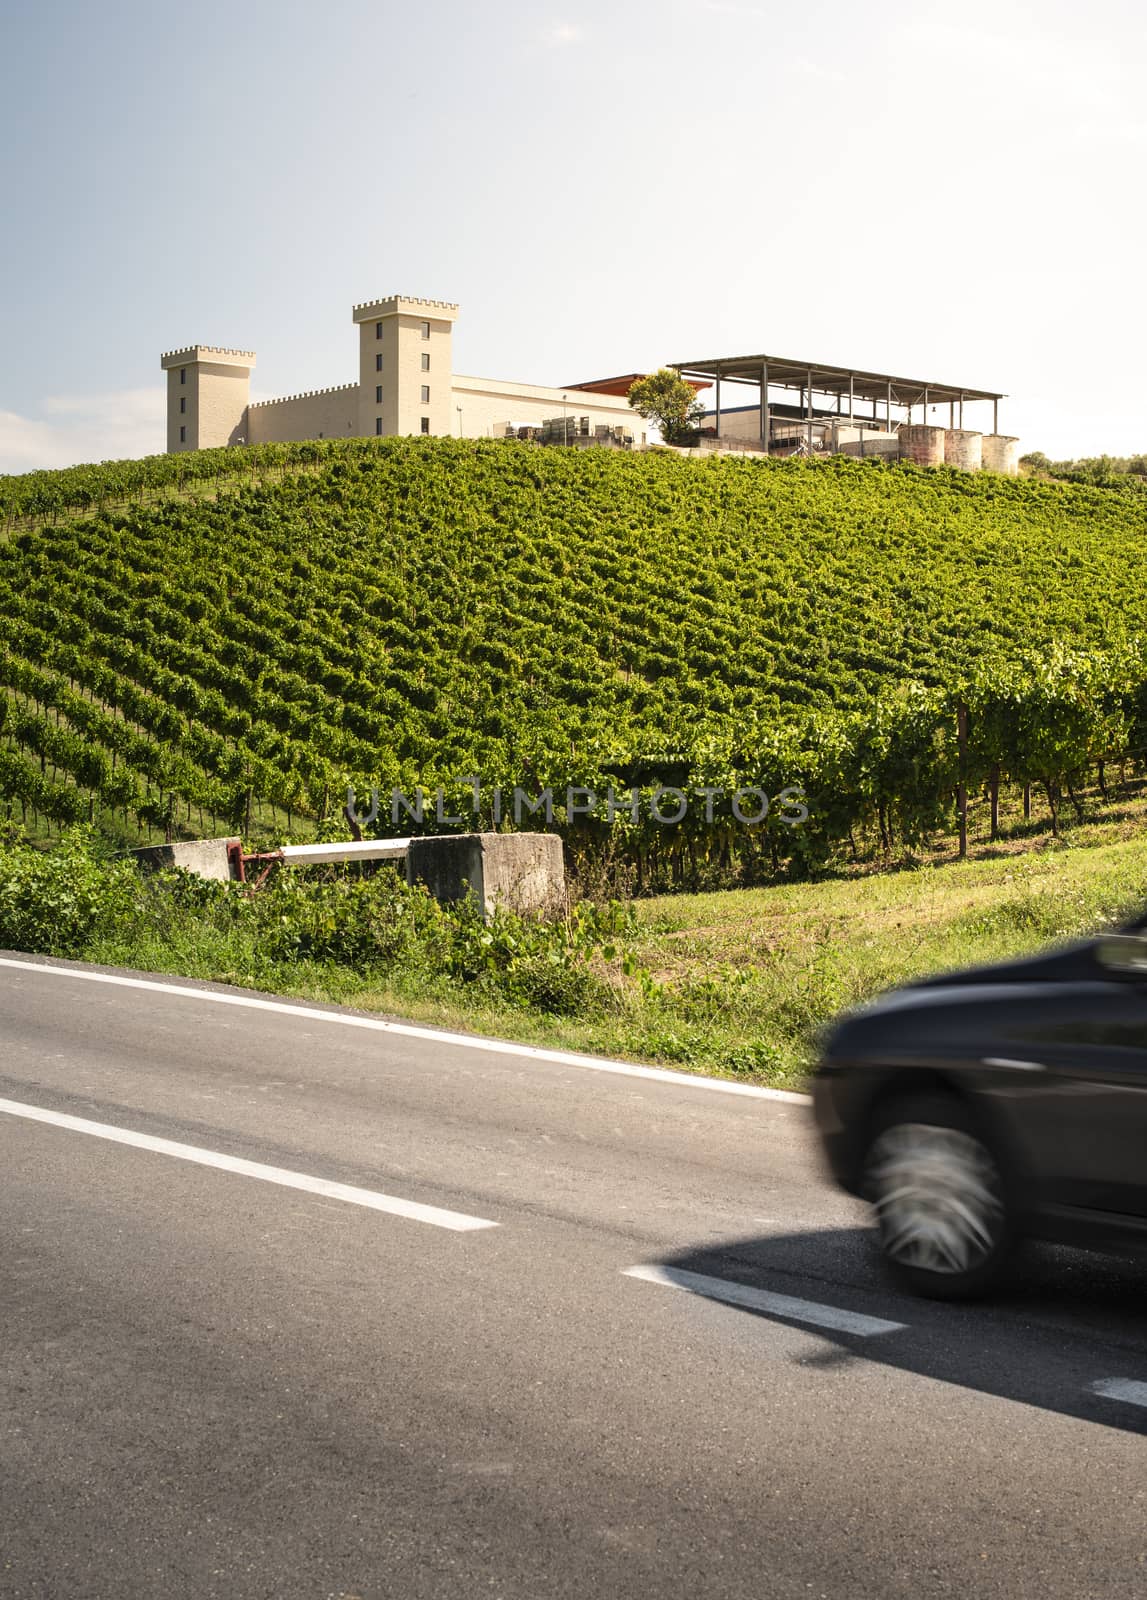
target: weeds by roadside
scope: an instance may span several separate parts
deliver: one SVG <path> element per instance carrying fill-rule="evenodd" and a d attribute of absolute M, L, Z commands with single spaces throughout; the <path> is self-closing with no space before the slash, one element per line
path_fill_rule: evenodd
<path fill-rule="evenodd" d="M 444 908 L 388 867 L 368 878 L 340 868 L 284 872 L 258 892 L 173 872 L 142 878 L 133 865 L 106 858 L 96 837 L 79 828 L 50 850 L 0 839 L 0 946 L 227 983 L 400 1015 L 452 1029 L 471 1029 L 553 1046 L 617 1055 L 796 1088 L 812 1061 L 817 1030 L 842 1008 L 916 976 L 1034 950 L 1051 941 L 1115 925 L 1140 904 L 1147 888 L 1147 840 L 1139 835 L 1045 854 L 928 866 L 877 876 L 601 905 L 581 900 L 565 920 L 547 924 L 500 913 L 486 924 L 470 904 Z"/>

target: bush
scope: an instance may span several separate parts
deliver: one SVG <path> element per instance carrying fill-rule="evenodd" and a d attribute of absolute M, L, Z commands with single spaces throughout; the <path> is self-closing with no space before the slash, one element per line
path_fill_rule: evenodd
<path fill-rule="evenodd" d="M 445 907 L 388 869 L 364 878 L 343 869 L 323 868 L 281 872 L 253 896 L 237 884 L 207 882 L 180 872 L 159 873 L 146 883 L 143 898 L 150 932 L 170 941 L 178 930 L 209 926 L 220 934 L 241 927 L 265 966 L 312 962 L 346 968 L 362 976 L 380 973 L 440 977 L 482 992 L 490 1000 L 561 1016 L 600 1013 L 609 999 L 610 989 L 590 964 L 614 961 L 619 955 L 619 940 L 633 928 L 633 912 L 618 906 L 596 907 L 583 902 L 562 923 L 541 922 L 500 910 L 486 923 L 472 900 Z"/>
<path fill-rule="evenodd" d="M 334 877 L 316 883 L 284 870 L 249 902 L 253 906 L 265 954 L 271 959 L 286 961 L 302 959 L 334 962 L 361 971 L 403 963 L 422 965 L 439 932 L 444 913 L 421 888 L 411 888 L 393 872 L 379 873 L 369 878 Z"/>
<path fill-rule="evenodd" d="M 447 908 L 388 869 L 366 877 L 344 869 L 282 870 L 256 893 L 237 883 L 207 881 L 175 869 L 141 879 L 133 863 L 99 860 L 87 829 L 77 829 L 49 852 L 21 844 L 0 845 L 0 945 L 33 953 L 78 957 L 86 954 L 144 967 L 193 951 L 198 962 L 225 980 L 291 985 L 293 969 L 306 962 L 341 968 L 365 978 L 381 973 L 446 980 L 500 1003 L 562 1016 L 602 1013 L 612 992 L 598 970 L 624 957 L 620 940 L 634 928 L 633 910 L 580 904 L 566 920 L 550 924 L 500 910 L 487 923 L 471 900 Z"/>
<path fill-rule="evenodd" d="M 746 1076 L 754 1079 L 765 1078 L 775 1080 L 785 1075 L 790 1066 L 790 1061 L 784 1052 L 772 1045 L 758 1041 L 754 1041 L 732 1047 L 723 1052 L 714 1064 L 718 1069 L 731 1075 Z"/>
<path fill-rule="evenodd" d="M 601 1012 L 610 996 L 608 987 L 591 968 L 594 961 L 612 962 L 619 954 L 618 940 L 631 930 L 634 921 L 632 911 L 615 904 L 599 908 L 581 901 L 565 921 L 549 922 L 525 918 L 498 908 L 489 922 L 484 921 L 474 901 L 465 901 L 444 911 L 434 932 L 432 964 L 459 982 L 476 984 L 492 997 L 559 1016 Z"/>
<path fill-rule="evenodd" d="M 546 953 L 532 952 L 504 971 L 494 975 L 495 988 L 512 1003 L 553 1015 L 574 1016 L 601 1012 L 608 997 L 608 990 L 581 959 L 570 959 L 556 948 Z"/>
<path fill-rule="evenodd" d="M 94 853 L 91 834 L 85 827 L 71 830 L 54 850 L 46 853 L 23 843 L 0 844 L 0 945 L 19 951 L 62 957 L 78 957 L 92 940 L 115 931 L 138 914 L 141 884 L 133 864 L 101 862 Z"/>

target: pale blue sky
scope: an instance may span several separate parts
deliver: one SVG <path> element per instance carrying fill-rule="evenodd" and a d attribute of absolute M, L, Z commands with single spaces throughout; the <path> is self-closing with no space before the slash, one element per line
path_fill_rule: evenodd
<path fill-rule="evenodd" d="M 1000 428 L 1054 455 L 1147 450 L 1143 397 L 1147 14 L 1138 3 L 867 6 L 736 0 L 582 0 L 526 5 L 348 0 L 167 3 L 0 0 L 0 218 L 0 471 L 163 449 L 159 351 L 196 341 L 256 348 L 262 397 L 355 379 L 351 303 L 396 291 L 458 301 L 457 371 L 555 384 L 712 354 L 771 352 L 1007 391 Z"/>

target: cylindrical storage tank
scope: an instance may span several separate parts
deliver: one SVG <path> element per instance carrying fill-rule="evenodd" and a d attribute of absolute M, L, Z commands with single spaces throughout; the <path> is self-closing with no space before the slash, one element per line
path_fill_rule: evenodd
<path fill-rule="evenodd" d="M 937 466 L 945 464 L 945 429 L 937 426 L 919 424 L 908 424 L 900 428 L 898 435 L 900 460 L 909 461 L 921 466 Z"/>
<path fill-rule="evenodd" d="M 1015 437 L 992 434 L 982 436 L 982 466 L 986 470 L 1007 475 L 1018 475 L 1019 467 L 1019 440 Z"/>
<path fill-rule="evenodd" d="M 946 465 L 968 471 L 976 471 L 982 467 L 982 447 L 983 435 L 978 431 L 959 429 L 947 429 L 945 437 L 945 461 Z"/>

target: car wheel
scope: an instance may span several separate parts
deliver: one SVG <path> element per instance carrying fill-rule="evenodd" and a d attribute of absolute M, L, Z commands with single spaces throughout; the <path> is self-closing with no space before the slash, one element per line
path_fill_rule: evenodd
<path fill-rule="evenodd" d="M 912 1292 L 942 1299 L 970 1298 L 985 1293 L 998 1278 L 1011 1252 L 1014 1240 L 1013 1213 L 1003 1164 L 964 1105 L 952 1097 L 938 1095 L 893 1101 L 876 1119 L 864 1162 L 864 1189 L 874 1208 L 880 1247 L 887 1268 L 899 1284 Z"/>

